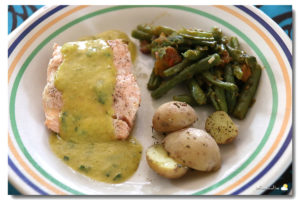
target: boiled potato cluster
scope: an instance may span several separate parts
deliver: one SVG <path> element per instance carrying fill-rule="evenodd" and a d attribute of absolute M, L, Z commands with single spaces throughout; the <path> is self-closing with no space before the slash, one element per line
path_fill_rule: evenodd
<path fill-rule="evenodd" d="M 161 105 L 156 111 L 153 117 L 152 124 L 153 122 L 153 128 L 158 132 L 163 132 L 167 133 L 179 130 L 190 126 L 197 120 L 197 116 L 195 111 L 191 106 L 186 103 L 177 101 L 172 101 Z"/>
<path fill-rule="evenodd" d="M 238 129 L 232 120 L 225 111 L 216 111 L 206 119 L 205 128 L 208 133 L 213 137 L 218 144 L 226 144 L 231 142 L 235 139 L 238 134 Z"/>
<path fill-rule="evenodd" d="M 220 150 L 216 142 L 208 133 L 203 130 L 192 128 L 188 128 L 198 119 L 195 111 L 192 107 L 185 103 L 176 101 L 171 101 L 160 106 L 156 111 L 153 117 L 153 128 L 158 132 L 169 133 L 164 139 L 162 145 L 154 145 L 147 149 L 146 158 L 149 166 L 158 174 L 167 178 L 178 178 L 184 175 L 189 168 L 202 171 L 211 171 L 219 169 L 221 165 L 221 159 Z"/>

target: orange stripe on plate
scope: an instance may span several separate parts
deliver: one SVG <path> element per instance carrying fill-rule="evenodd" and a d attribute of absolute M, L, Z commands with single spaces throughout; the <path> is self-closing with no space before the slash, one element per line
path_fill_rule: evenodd
<path fill-rule="evenodd" d="M 214 6 L 235 16 L 246 23 L 247 24 L 257 32 L 265 41 L 271 49 L 275 55 L 280 65 L 284 79 L 284 80 L 286 87 L 286 113 L 285 111 L 283 122 L 279 133 L 275 141 L 267 153 L 260 162 L 245 175 L 238 180 L 237 181 L 216 194 L 218 195 L 222 195 L 227 193 L 240 185 L 253 175 L 257 170 L 263 166 L 268 159 L 269 159 L 276 149 L 282 138 L 287 127 L 291 112 L 292 98 L 292 91 L 289 77 L 288 72 L 281 55 L 274 44 L 272 42 L 262 30 L 260 29 L 252 22 L 244 16 L 229 8 L 224 6 Z"/>
<path fill-rule="evenodd" d="M 17 64 L 26 51 L 33 42 L 42 34 L 52 26 L 64 18 L 70 15 L 75 12 L 84 8 L 88 6 L 78 6 L 66 12 L 54 19 L 47 24 L 43 27 L 28 40 L 18 53 L 11 64 L 8 70 L 8 83 L 9 81 L 11 76 Z"/>
<path fill-rule="evenodd" d="M 8 82 L 17 64 L 26 51 L 35 40 L 48 29 L 55 24 L 61 20 L 75 12 L 87 7 L 88 6 L 78 6 L 66 12 L 54 19 L 44 26 L 28 40 L 22 48 L 14 59 L 8 70 Z M 65 193 L 57 189 L 48 183 L 37 174 L 24 162 L 22 158 L 16 150 L 9 136 L 8 137 L 8 144 L 9 148 L 13 154 L 16 159 L 26 172 L 27 173 L 31 176 L 38 182 L 45 187 L 57 194 L 65 194 Z"/>
<path fill-rule="evenodd" d="M 30 168 L 29 167 L 23 160 L 18 153 L 13 144 L 9 135 L 8 136 L 8 146 L 10 150 L 16 159 L 26 172 L 38 182 L 48 189 L 54 192 L 55 194 L 62 195 L 67 194 L 57 189 L 51 185 L 49 184 L 44 180 Z"/>

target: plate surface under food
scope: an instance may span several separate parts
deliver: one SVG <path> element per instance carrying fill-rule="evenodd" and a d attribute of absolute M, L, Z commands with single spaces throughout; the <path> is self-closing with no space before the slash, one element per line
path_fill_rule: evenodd
<path fill-rule="evenodd" d="M 284 171 L 292 161 L 292 54 L 292 42 L 281 29 L 268 17 L 254 7 L 248 6 L 55 6 L 44 7 L 35 13 L 9 36 L 9 67 L 8 71 L 9 85 L 9 115 L 10 119 L 8 143 L 9 149 L 9 179 L 23 194 L 165 194 L 211 194 L 260 194 L 273 183 Z M 234 35 L 238 37 L 242 47 L 248 54 L 256 56 L 260 64 L 264 67 L 255 102 L 244 121 L 235 120 L 240 132 L 238 138 L 231 144 L 221 146 L 222 166 L 220 170 L 212 173 L 203 173 L 191 171 L 181 179 L 175 180 L 164 179 L 153 172 L 148 166 L 145 159 L 145 149 L 155 141 L 152 137 L 151 121 L 154 110 L 162 103 L 170 100 L 181 89 L 174 89 L 162 98 L 154 101 L 145 87 L 154 62 L 152 58 L 139 53 L 134 68 L 134 72 L 142 92 L 142 100 L 133 134 L 140 141 L 144 149 L 141 162 L 137 171 L 129 180 L 121 184 L 109 184 L 93 181 L 82 175 L 73 171 L 53 154 L 49 146 L 48 140 L 49 132 L 44 125 L 44 116 L 41 98 L 42 91 L 46 81 L 46 70 L 54 42 L 60 44 L 77 39 L 83 36 L 92 35 L 108 30 L 115 29 L 123 31 L 130 35 L 131 30 L 142 23 L 151 23 L 170 26 L 177 29 L 184 27 L 191 27 L 209 30 L 213 26 L 220 26 L 226 35 Z M 197 110 L 199 121 L 193 126 L 204 129 L 204 122 L 207 116 L 214 110 L 200 106 Z M 137 45 L 138 41 L 134 40 Z"/>

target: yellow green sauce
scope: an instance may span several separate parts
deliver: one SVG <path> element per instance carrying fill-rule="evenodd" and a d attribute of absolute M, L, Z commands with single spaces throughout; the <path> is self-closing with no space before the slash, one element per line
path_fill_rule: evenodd
<path fill-rule="evenodd" d="M 123 34 L 128 38 L 126 34 L 118 31 L 109 31 L 92 38 L 75 42 L 70 42 L 63 45 L 61 51 L 63 55 L 63 62 L 58 69 L 55 80 L 55 87 L 62 92 L 63 106 L 60 115 L 60 136 L 53 133 L 50 137 L 50 145 L 55 154 L 73 169 L 95 180 L 111 183 L 119 183 L 124 181 L 134 174 L 139 164 L 142 151 L 141 145 L 133 138 L 122 141 L 115 139 L 112 115 L 114 114 L 113 103 L 113 95 L 117 72 L 113 62 L 113 52 L 105 40 L 119 38 Z"/>
<path fill-rule="evenodd" d="M 128 44 L 128 48 L 131 54 L 131 58 L 132 62 L 134 62 L 136 58 L 137 52 L 135 44 L 131 41 L 127 34 L 121 31 L 115 30 L 110 30 L 103 32 L 97 35 L 80 38 L 80 40 L 100 39 L 107 40 L 121 39 L 126 43 Z"/>

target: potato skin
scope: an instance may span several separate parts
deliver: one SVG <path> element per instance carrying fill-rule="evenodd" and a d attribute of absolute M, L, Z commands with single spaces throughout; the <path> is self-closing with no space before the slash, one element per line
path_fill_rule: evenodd
<path fill-rule="evenodd" d="M 146 152 L 146 158 L 147 162 L 151 169 L 152 169 L 158 174 L 162 176 L 170 179 L 174 179 L 182 177 L 188 170 L 188 167 L 186 167 L 176 162 L 175 160 L 168 156 L 168 154 L 161 144 L 155 144 L 148 148 Z"/>
<path fill-rule="evenodd" d="M 205 125 L 205 130 L 214 138 L 218 145 L 219 144 L 226 144 L 231 142 L 237 137 L 238 133 L 238 129 L 232 120 L 225 111 L 217 111 L 210 115 L 207 119 Z"/>
<path fill-rule="evenodd" d="M 153 117 L 152 122 L 154 130 L 158 132 L 166 132 L 166 133 L 175 131 L 188 127 L 194 123 L 197 119 L 197 116 L 195 111 L 191 106 L 186 103 L 177 101 L 172 101 L 163 104 L 157 109 Z"/>
<path fill-rule="evenodd" d="M 196 170 L 205 171 L 213 171 L 219 169 L 221 165 L 221 157 L 219 148 L 217 144 L 213 138 L 207 133 L 203 130 L 198 129 L 194 128 L 189 128 L 180 130 L 167 135 L 163 142 L 164 147 L 169 154 L 169 156 L 175 159 L 176 161 Z"/>

